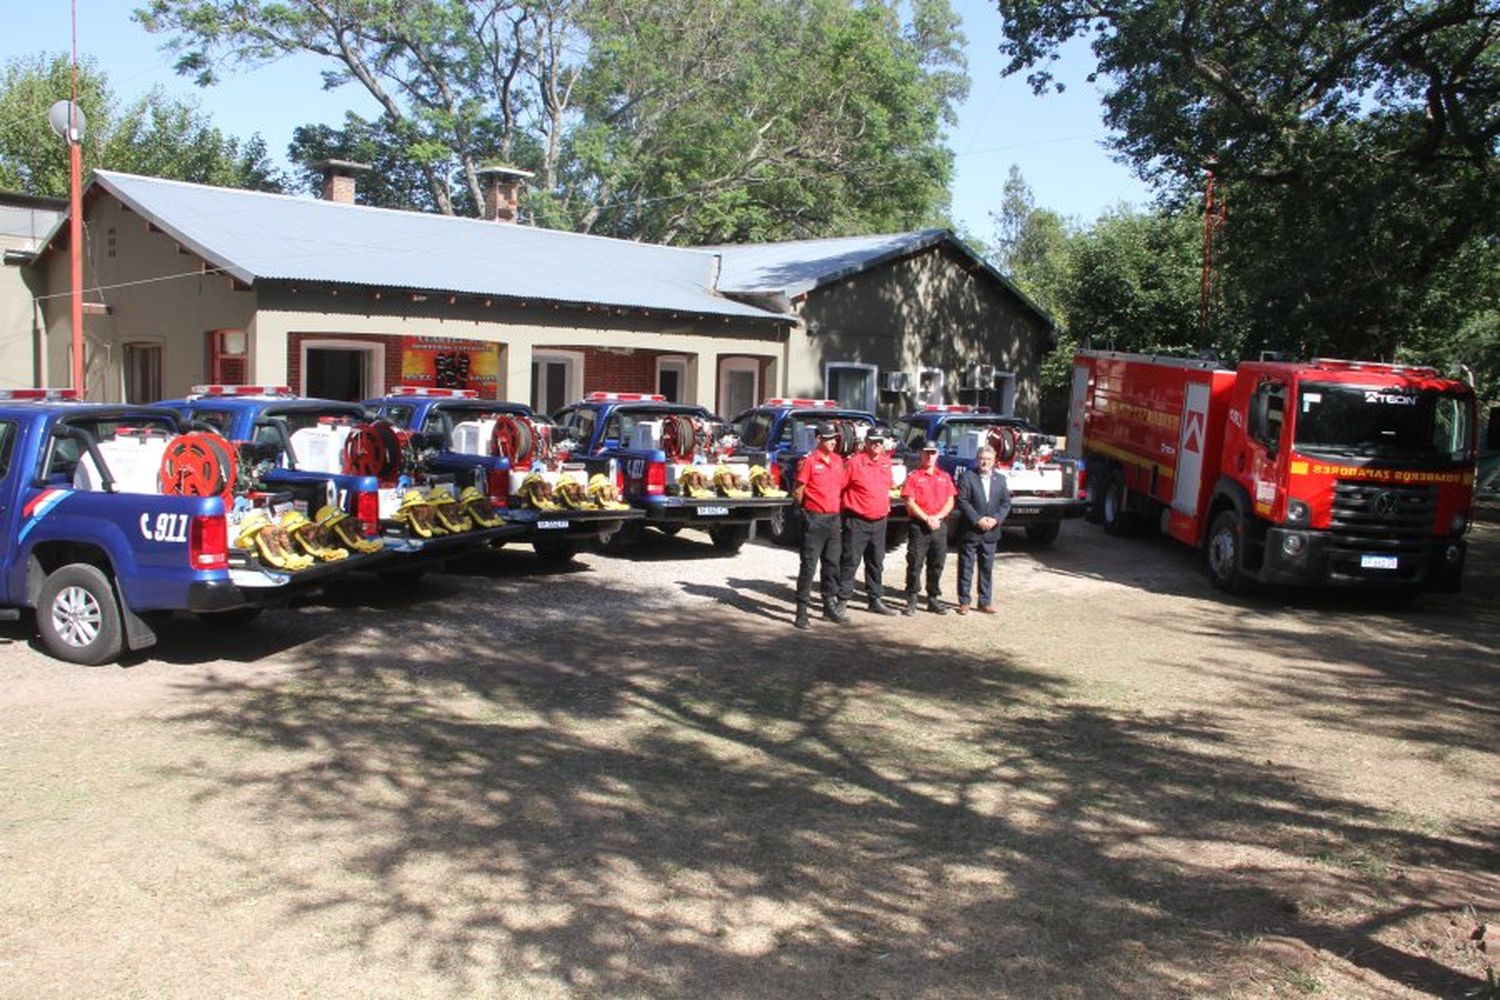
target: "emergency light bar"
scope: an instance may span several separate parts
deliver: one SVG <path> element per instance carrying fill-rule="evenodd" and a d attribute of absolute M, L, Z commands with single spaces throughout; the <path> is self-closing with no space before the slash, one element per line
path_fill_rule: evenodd
<path fill-rule="evenodd" d="M 478 397 L 478 392 L 472 389 L 440 388 L 419 386 L 400 385 L 391 388 L 388 395 L 436 398 L 459 398 L 472 399 Z"/>
<path fill-rule="evenodd" d="M 922 412 L 966 413 L 984 412 L 980 409 L 970 404 L 927 404 L 922 407 Z"/>
<path fill-rule="evenodd" d="M 10 388 L 0 390 L 0 400 L 29 401 L 65 400 L 70 401 L 77 401 L 80 397 L 77 389 L 69 388 Z"/>
<path fill-rule="evenodd" d="M 589 393 L 586 397 L 587 401 L 647 402 L 666 402 L 666 397 L 661 394 L 653 394 L 630 392 L 612 392 L 597 391 Z"/>
<path fill-rule="evenodd" d="M 232 385 L 213 384 L 209 385 L 196 385 L 191 388 L 190 395 L 197 396 L 291 396 L 292 392 L 289 386 L 255 385 Z"/>
<path fill-rule="evenodd" d="M 840 406 L 839 401 L 831 399 L 792 398 L 775 397 L 764 400 L 763 406 L 790 406 L 806 408 L 835 408 Z"/>

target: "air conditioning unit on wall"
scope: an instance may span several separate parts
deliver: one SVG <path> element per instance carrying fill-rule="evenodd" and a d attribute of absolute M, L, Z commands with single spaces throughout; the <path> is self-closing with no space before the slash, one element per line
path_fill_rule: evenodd
<path fill-rule="evenodd" d="M 880 377 L 880 387 L 883 392 L 902 393 L 910 391 L 912 387 L 912 378 L 908 372 L 895 371 L 882 373 Z"/>
<path fill-rule="evenodd" d="M 994 365 L 986 364 L 971 364 L 965 372 L 964 389 L 981 389 L 986 390 L 994 388 L 996 369 Z"/>

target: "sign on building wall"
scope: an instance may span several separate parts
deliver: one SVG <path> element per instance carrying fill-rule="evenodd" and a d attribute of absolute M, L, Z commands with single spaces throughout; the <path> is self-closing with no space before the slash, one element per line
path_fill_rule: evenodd
<path fill-rule="evenodd" d="M 474 389 L 482 398 L 498 398 L 500 365 L 500 345 L 486 342 L 408 336 L 403 338 L 402 353 L 402 384 L 439 388 Z"/>

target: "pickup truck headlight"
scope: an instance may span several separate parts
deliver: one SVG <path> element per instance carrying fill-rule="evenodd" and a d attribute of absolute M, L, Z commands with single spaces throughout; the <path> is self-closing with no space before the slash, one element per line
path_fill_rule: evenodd
<path fill-rule="evenodd" d="M 1287 506 L 1286 522 L 1290 525 L 1307 525 L 1310 521 L 1310 507 L 1308 503 L 1294 498 L 1289 500 Z"/>

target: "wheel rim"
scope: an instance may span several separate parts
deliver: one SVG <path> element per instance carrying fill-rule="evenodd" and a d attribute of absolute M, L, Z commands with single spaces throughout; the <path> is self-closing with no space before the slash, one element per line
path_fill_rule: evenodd
<path fill-rule="evenodd" d="M 1235 534 L 1232 528 L 1226 526 L 1214 534 L 1209 547 L 1209 563 L 1216 577 L 1220 579 L 1227 579 L 1234 571 L 1236 543 Z"/>
<path fill-rule="evenodd" d="M 61 640 L 70 646 L 80 649 L 89 645 L 98 637 L 102 616 L 102 608 L 96 597 L 87 589 L 72 585 L 60 591 L 52 603 L 51 618 L 54 630 Z"/>

